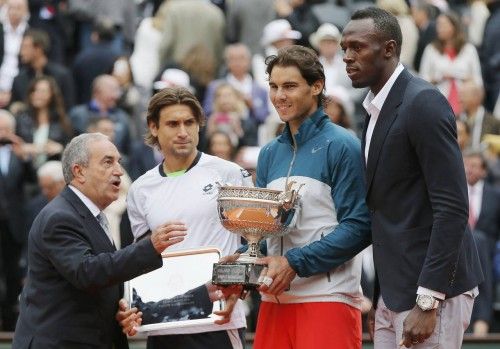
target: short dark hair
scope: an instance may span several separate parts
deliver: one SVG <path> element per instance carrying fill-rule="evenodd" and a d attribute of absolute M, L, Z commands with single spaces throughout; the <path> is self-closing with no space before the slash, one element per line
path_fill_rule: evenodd
<path fill-rule="evenodd" d="M 173 105 L 179 104 L 188 106 L 191 110 L 197 122 L 200 126 L 204 126 L 205 122 L 205 118 L 204 113 L 199 101 L 197 99 L 188 89 L 181 87 L 164 88 L 151 97 L 148 107 L 147 114 L 147 124 L 154 123 L 157 127 L 159 123 L 160 113 L 163 108 Z M 145 137 L 145 142 L 151 146 L 157 146 L 159 145 L 157 137 L 154 137 L 148 128 Z"/>
<path fill-rule="evenodd" d="M 275 66 L 289 67 L 294 66 L 300 71 L 301 75 L 307 82 L 310 87 L 318 80 L 325 82 L 325 76 L 324 69 L 315 51 L 306 47 L 298 45 L 291 45 L 281 48 L 276 55 L 268 56 L 265 61 L 266 65 L 266 72 L 269 78 L 272 71 Z M 323 89 L 318 97 L 318 106 L 322 106 L 325 99 L 324 86 Z"/>
<path fill-rule="evenodd" d="M 351 16 L 351 20 L 373 19 L 373 20 L 376 31 L 380 33 L 385 40 L 394 40 L 396 43 L 396 53 L 398 58 L 400 55 L 402 43 L 402 32 L 396 17 L 387 11 L 377 7 L 366 7 L 368 8 L 361 9 L 357 11 Z"/>
<path fill-rule="evenodd" d="M 28 29 L 24 34 L 23 38 L 30 37 L 33 43 L 33 46 L 41 48 L 46 55 L 49 53 L 50 49 L 50 37 L 45 31 L 36 29 Z"/>

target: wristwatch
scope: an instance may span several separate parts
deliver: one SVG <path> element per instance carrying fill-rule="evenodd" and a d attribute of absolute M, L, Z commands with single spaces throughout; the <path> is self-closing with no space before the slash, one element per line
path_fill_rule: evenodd
<path fill-rule="evenodd" d="M 439 300 L 434 297 L 430 295 L 422 295 L 418 294 L 416 299 L 416 303 L 419 308 L 423 311 L 427 311 L 435 309 L 439 306 Z"/>

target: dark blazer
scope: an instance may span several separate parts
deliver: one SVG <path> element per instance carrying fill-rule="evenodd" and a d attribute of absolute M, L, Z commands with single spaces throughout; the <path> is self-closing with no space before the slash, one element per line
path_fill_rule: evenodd
<path fill-rule="evenodd" d="M 27 183 L 36 183 L 36 173 L 32 166 L 30 161 L 24 161 L 17 157 L 11 150 L 11 154 L 8 169 L 8 173 L 0 173 L 0 218 L 6 220 L 9 228 L 10 233 L 15 241 L 21 245 L 25 243 L 24 224 L 23 212 L 25 201 L 25 187 Z"/>
<path fill-rule="evenodd" d="M 126 338 L 121 332 L 115 316 L 123 289 L 122 282 L 162 266 L 162 259 L 155 251 L 150 240 L 146 239 L 118 251 L 112 245 L 95 217 L 70 188 L 66 187 L 59 196 L 54 199 L 42 210 L 33 223 L 28 240 L 28 277 L 20 299 L 20 314 L 13 342 L 13 349 L 24 348 L 40 349 L 79 348 L 128 348 Z"/>
<path fill-rule="evenodd" d="M 481 268 L 474 242 L 467 226 L 468 214 L 468 202 L 466 181 L 462 158 L 456 139 L 455 119 L 447 100 L 433 86 L 421 79 L 413 76 L 405 69 L 397 79 L 384 104 L 373 132 L 366 169 L 367 194 L 366 199 L 371 214 L 374 261 L 381 293 L 388 308 L 396 312 L 408 310 L 414 306 L 418 286 L 444 293 L 448 297 L 453 297 L 476 287 L 482 280 Z M 364 131 L 362 148 L 364 153 L 367 120 Z"/>

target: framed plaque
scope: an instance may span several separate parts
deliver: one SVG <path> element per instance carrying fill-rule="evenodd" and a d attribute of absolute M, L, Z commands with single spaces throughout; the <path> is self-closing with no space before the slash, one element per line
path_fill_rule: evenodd
<path fill-rule="evenodd" d="M 211 283 L 213 263 L 217 262 L 220 258 L 220 251 L 216 248 L 202 248 L 163 253 L 163 267 L 131 280 L 125 285 L 125 296 L 132 307 L 136 307 L 143 313 L 141 326 L 137 328 L 138 332 L 150 334 L 159 331 L 163 334 L 190 333 L 198 327 L 213 323 L 218 317 L 213 314 L 213 310 L 220 310 L 223 306 L 220 301 L 211 302 L 206 285 Z"/>

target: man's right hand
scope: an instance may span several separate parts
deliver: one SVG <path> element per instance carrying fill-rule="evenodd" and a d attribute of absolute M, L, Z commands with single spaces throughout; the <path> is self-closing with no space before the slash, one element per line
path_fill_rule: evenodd
<path fill-rule="evenodd" d="M 160 255 L 166 248 L 182 241 L 186 235 L 187 228 L 184 223 L 177 221 L 172 221 L 159 226 L 152 232 L 151 239 L 153 246 Z"/>
<path fill-rule="evenodd" d="M 119 308 L 116 314 L 116 319 L 122 328 L 123 333 L 129 336 L 133 336 L 138 333 L 135 328 L 141 325 L 142 321 L 142 313 L 138 312 L 137 308 L 128 309 L 128 304 L 126 300 L 122 298 L 119 302 Z"/>

